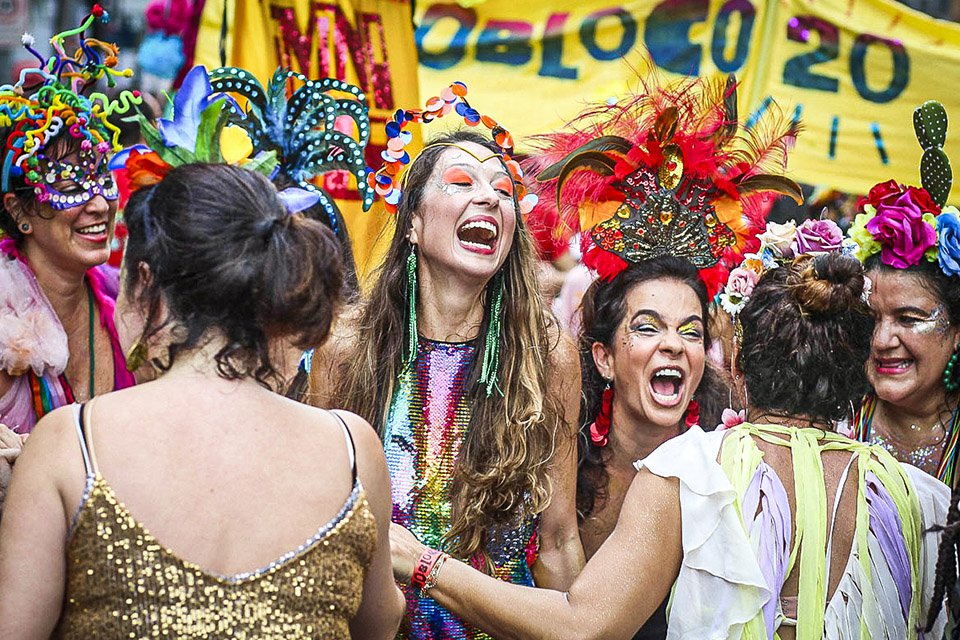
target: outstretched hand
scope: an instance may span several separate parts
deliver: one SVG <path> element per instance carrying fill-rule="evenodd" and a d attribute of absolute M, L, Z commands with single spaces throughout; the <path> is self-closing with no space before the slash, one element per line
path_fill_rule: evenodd
<path fill-rule="evenodd" d="M 0 511 L 2 509 L 12 472 L 12 467 L 16 460 L 19 456 L 27 436 L 18 434 L 5 425 L 0 422 Z"/>
<path fill-rule="evenodd" d="M 394 577 L 396 581 L 405 584 L 409 584 L 415 566 L 421 555 L 427 548 L 408 530 L 399 524 L 391 523 L 390 530 L 390 543 Z"/>

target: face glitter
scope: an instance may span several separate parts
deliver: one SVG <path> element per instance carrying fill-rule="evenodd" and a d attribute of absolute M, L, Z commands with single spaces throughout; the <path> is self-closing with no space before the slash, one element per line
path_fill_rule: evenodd
<path fill-rule="evenodd" d="M 915 333 L 924 335 L 932 333 L 942 337 L 946 334 L 950 327 L 948 314 L 944 305 L 940 304 L 935 307 L 926 320 L 917 323 L 913 325 L 912 329 Z"/>

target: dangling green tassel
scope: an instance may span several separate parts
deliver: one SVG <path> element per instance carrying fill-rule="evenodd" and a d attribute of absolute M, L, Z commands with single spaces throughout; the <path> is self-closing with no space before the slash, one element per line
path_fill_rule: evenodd
<path fill-rule="evenodd" d="M 501 271 L 495 276 L 496 282 L 492 283 L 492 298 L 490 302 L 490 313 L 479 382 L 486 385 L 486 394 L 488 398 L 495 388 L 502 397 L 503 393 L 498 384 L 500 353 L 500 343 L 502 308 L 504 289 L 503 275 Z"/>
<path fill-rule="evenodd" d="M 406 262 L 407 278 L 408 319 L 407 328 L 407 352 L 404 358 L 404 368 L 411 366 L 416 359 L 418 340 L 417 313 L 417 259 L 415 246 L 412 246 Z"/>
<path fill-rule="evenodd" d="M 953 373 L 958 359 L 958 353 L 955 351 L 951 356 L 945 368 L 943 376 L 943 382 L 947 390 L 951 392 L 956 391 L 960 386 L 960 382 L 954 379 Z"/>

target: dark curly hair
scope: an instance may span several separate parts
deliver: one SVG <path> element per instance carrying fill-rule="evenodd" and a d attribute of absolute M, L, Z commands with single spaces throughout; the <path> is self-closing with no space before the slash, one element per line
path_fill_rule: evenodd
<path fill-rule="evenodd" d="M 170 367 L 178 355 L 199 345 L 214 331 L 220 331 L 226 340 L 215 356 L 219 374 L 228 380 L 250 376 L 268 388 L 276 389 L 282 380 L 271 359 L 271 340 L 285 336 L 300 349 L 324 342 L 342 294 L 342 272 L 337 243 L 331 231 L 320 222 L 286 212 L 269 180 L 254 172 L 227 165 L 191 164 L 172 169 L 159 184 L 135 192 L 124 211 L 129 233 L 124 261 L 127 291 L 134 291 L 139 279 L 141 262 L 149 267 L 150 279 L 144 285 L 137 300 L 146 315 L 144 342 L 168 326 L 173 337 L 165 357 L 152 361 L 163 371 Z M 166 305 L 169 314 L 161 319 L 161 299 Z"/>
<path fill-rule="evenodd" d="M 587 518 L 606 497 L 608 474 L 605 467 L 610 451 L 594 444 L 589 435 L 589 425 L 593 423 L 600 411 L 601 397 L 607 382 L 597 370 L 592 353 L 593 344 L 598 342 L 608 346 L 613 344 L 617 328 L 622 324 L 626 313 L 626 298 L 636 285 L 653 280 L 675 280 L 690 287 L 699 299 L 704 326 L 704 351 L 710 348 L 710 337 L 707 328 L 709 301 L 706 288 L 696 268 L 687 260 L 671 256 L 663 256 L 631 264 L 611 280 L 598 279 L 586 290 L 581 303 L 582 325 L 579 344 L 582 378 L 582 391 L 578 445 L 577 513 L 580 520 Z M 709 390 L 723 384 L 707 365 L 694 398 L 699 401 Z M 710 402 L 706 412 L 701 405 L 701 422 L 715 426 L 719 420 L 719 414 L 723 407 Z M 714 412 L 717 419 L 711 423 Z M 719 394 L 709 394 L 711 398 Z"/>
<path fill-rule="evenodd" d="M 874 319 L 862 296 L 865 280 L 863 266 L 854 258 L 837 253 L 827 253 L 816 256 L 802 256 L 786 266 L 768 271 L 762 276 L 738 319 L 742 333 L 737 365 L 744 375 L 751 406 L 765 412 L 805 417 L 818 422 L 837 421 L 849 415 L 852 407 L 870 389 L 865 368 L 870 352 Z"/>

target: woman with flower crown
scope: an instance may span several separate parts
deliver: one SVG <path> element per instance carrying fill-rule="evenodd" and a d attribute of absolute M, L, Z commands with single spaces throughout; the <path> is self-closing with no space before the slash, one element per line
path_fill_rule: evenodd
<path fill-rule="evenodd" d="M 0 87 L 0 111 L 6 124 L 0 131 L 5 148 L 0 180 L 3 198 L 0 208 L 0 510 L 13 461 L 38 419 L 59 406 L 134 384 L 133 374 L 127 371 L 112 320 L 117 287 L 116 274 L 102 268 L 110 254 L 118 193 L 107 165 L 108 156 L 119 148 L 118 129 L 108 122 L 107 114 L 124 111 L 140 99 L 124 91 L 115 102 L 100 93 L 87 94 L 98 78 L 129 74 L 113 69 L 117 62 L 117 47 L 82 35 L 96 19 L 106 20 L 107 14 L 98 4 L 79 27 L 53 37 L 54 54 L 46 60 L 33 48 L 33 38 L 25 34 L 22 44 L 40 61 L 40 68 L 24 70 L 17 84 Z M 84 44 L 72 58 L 64 51 L 64 39 L 79 34 Z"/>
<path fill-rule="evenodd" d="M 886 638 L 914 638 L 932 599 L 936 535 L 927 530 L 946 513 L 949 490 L 937 480 L 896 460 L 881 448 L 857 442 L 831 430 L 867 386 L 866 371 L 852 364 L 867 359 L 874 322 L 864 299 L 865 276 L 859 261 L 841 251 L 816 250 L 787 257 L 770 254 L 748 256 L 744 268 L 758 272 L 755 286 L 738 291 L 736 371 L 748 397 L 747 422 L 707 434 L 695 426 L 636 463 L 638 472 L 627 493 L 614 530 L 567 592 L 529 590 L 492 581 L 455 560 L 439 555 L 395 526 L 391 531 L 395 576 L 404 583 L 425 573 L 431 597 L 497 636 L 517 638 L 628 638 L 670 593 L 667 638 Z M 945 620 L 941 609 L 934 608 L 932 630 L 938 634 Z"/>
<path fill-rule="evenodd" d="M 928 102 L 917 109 L 914 119 L 918 139 L 924 149 L 920 167 L 923 187 L 905 186 L 892 180 L 873 186 L 848 233 L 859 246 L 858 253 L 874 286 L 870 301 L 877 323 L 867 370 L 873 390 L 857 409 L 852 424 L 859 440 L 880 444 L 897 458 L 914 465 L 954 487 L 960 480 L 957 470 L 960 451 L 960 367 L 956 367 L 960 342 L 960 222 L 957 208 L 945 205 L 952 184 L 950 166 L 942 147 L 946 132 L 946 115 L 940 103 Z"/>
<path fill-rule="evenodd" d="M 366 300 L 343 314 L 331 340 L 317 351 L 313 361 L 310 398 L 319 406 L 341 406 L 362 416 L 378 429 L 385 448 L 393 489 L 393 520 L 422 538 L 498 578 L 519 584 L 566 588 L 583 563 L 575 516 L 575 423 L 580 390 L 576 351 L 543 307 L 538 291 L 532 244 L 522 216 L 534 198 L 525 195 L 520 166 L 509 157 L 513 143 L 508 132 L 488 116 L 482 116 L 465 101 L 466 86 L 456 82 L 420 110 L 400 111 L 386 127 L 388 139 L 384 167 L 368 177 L 390 212 L 396 213 L 396 232 Z M 427 598 L 407 589 L 407 616 L 402 637 L 423 639 L 488 637 Z M 412 160 L 403 147 L 410 139 L 409 125 L 454 113 L 470 125 L 483 125 L 495 140 L 467 130 L 440 135 Z"/>

